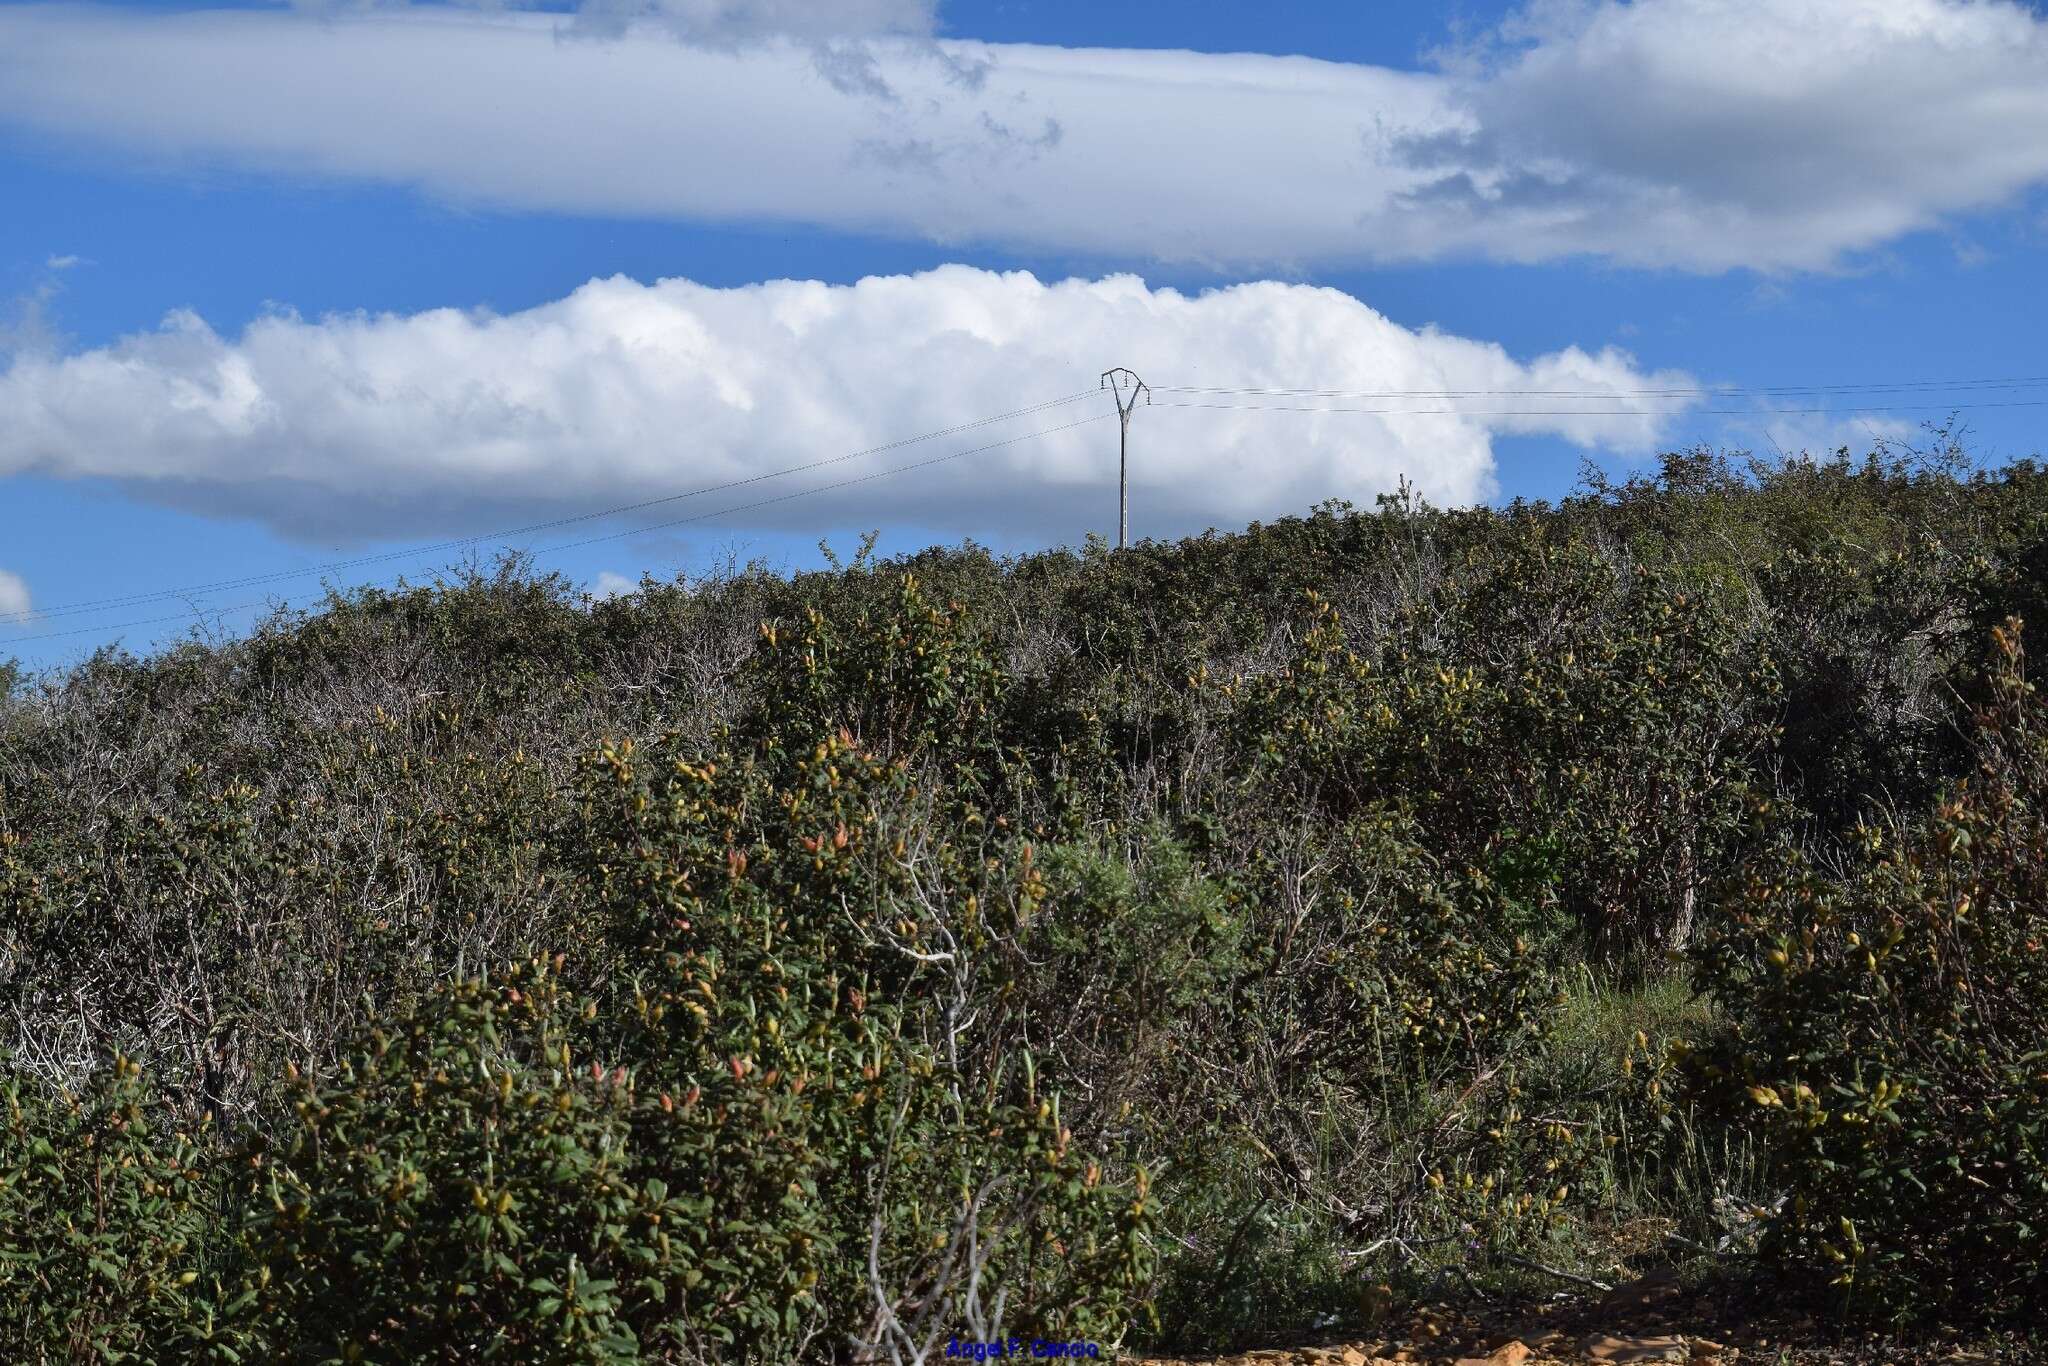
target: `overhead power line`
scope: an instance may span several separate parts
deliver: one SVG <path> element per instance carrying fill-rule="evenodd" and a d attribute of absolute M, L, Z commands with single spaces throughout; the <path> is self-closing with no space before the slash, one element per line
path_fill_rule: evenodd
<path fill-rule="evenodd" d="M 27 612 L 0 613 L 0 625 L 55 619 L 121 607 L 132 607 L 239 589 L 453 551 L 636 512 L 824 468 L 1023 417 L 1092 397 L 1098 391 L 1084 390 L 1014 410 L 839 455 L 623 505 L 435 543 L 410 546 L 298 568 L 273 571 L 118 596 L 72 602 Z"/>
<path fill-rule="evenodd" d="M 1471 397 L 1638 398 L 1731 398 L 1749 395 L 1790 395 L 1840 393 L 1866 393 L 1959 390 L 1967 391 L 2036 388 L 2048 384 L 2048 376 L 1945 381 L 1915 380 L 1886 383 L 1830 384 L 1750 387 L 1730 386 L 1642 388 L 1562 389 L 1469 389 L 1353 390 L 1305 388 L 1156 385 L 1157 392 L 1207 395 L 1371 399 L 1441 399 Z"/>
<path fill-rule="evenodd" d="M 1305 405 L 1245 404 L 1160 401 L 1157 407 L 1236 411 L 1387 415 L 1454 415 L 1473 418 L 1500 417 L 1602 417 L 1635 419 L 1719 415 L 1765 418 L 1811 414 L 1839 415 L 1926 411 L 1953 411 L 2048 406 L 2048 399 L 2011 401 L 1904 405 L 1836 406 L 1793 408 L 1692 408 L 1667 412 L 1617 409 L 1477 409 L 1465 407 L 1391 408 Z"/>
<path fill-rule="evenodd" d="M 1761 418 L 1971 410 L 2048 406 L 2048 398 L 2003 398 L 1978 402 L 1978 395 L 2022 392 L 2048 385 L 2048 376 L 1748 387 L 1589 389 L 1354 390 L 1304 387 L 1163 385 L 1143 387 L 1149 402 L 1156 387 L 1158 407 L 1227 411 L 1394 416 L 1439 415 L 1472 418 L 1598 418 L 1635 420 L 1700 415 Z M 1100 389 L 1079 391 L 1001 413 L 855 451 L 639 501 L 510 528 L 294 568 L 0 614 L 0 626 L 24 624 L 195 597 L 445 553 L 651 509 L 829 467 L 1065 406 L 1098 395 Z M 891 476 L 1106 419 L 1103 415 L 853 478 L 697 515 L 644 525 L 542 548 L 531 553 L 549 554 L 752 510 Z M 1683 402 L 1738 398 L 1925 396 L 1939 391 L 1965 396 L 1965 401 L 1742 408 L 1546 407 L 1476 408 L 1451 400 L 1499 398 Z M 38 641 L 191 619 L 193 611 L 114 624 L 11 638 L 9 643 Z M 1345 403 L 1271 402 L 1285 399 L 1406 400 L 1439 406 L 1353 406 Z M 252 602 L 212 610 L 232 612 L 266 605 Z M 1127 513 L 1120 493 L 1120 544 Z M 1121 392 L 1117 416 L 1129 423 Z"/>
<path fill-rule="evenodd" d="M 941 464 L 1110 419 L 1115 414 L 1103 413 L 1060 425 L 835 482 L 689 516 L 534 549 L 528 552 L 538 557 L 755 510 L 822 493 L 830 492 Z M 89 634 L 111 633 L 143 626 L 189 621 L 207 614 L 195 610 L 151 618 L 12 638 L 8 644 L 50 640 Z M 270 606 L 263 600 L 210 609 L 215 616 Z M 380 587 L 399 582 L 397 578 L 387 578 L 362 587 Z"/>

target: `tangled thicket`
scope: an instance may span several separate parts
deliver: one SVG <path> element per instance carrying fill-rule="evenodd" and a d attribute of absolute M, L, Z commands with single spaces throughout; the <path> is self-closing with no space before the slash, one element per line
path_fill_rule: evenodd
<path fill-rule="evenodd" d="M 1405 1286 L 1609 1265 L 1649 1227 L 1682 1246 L 1751 1252 L 1856 1314 L 2010 1315 L 2048 1293 L 2048 727 L 2027 666 L 2030 623 L 2048 623 L 2048 471 L 1881 458 L 1750 466 L 1678 454 L 1657 475 L 1553 504 L 1445 512 L 1395 500 L 1170 544 L 997 559 L 972 547 L 783 578 L 756 570 L 594 602 L 516 562 L 403 593 L 350 592 L 235 641 L 10 678 L 0 709 L 0 1353 L 12 1360 L 919 1360 L 954 1336 L 1196 1342 L 1371 1313 Z"/>

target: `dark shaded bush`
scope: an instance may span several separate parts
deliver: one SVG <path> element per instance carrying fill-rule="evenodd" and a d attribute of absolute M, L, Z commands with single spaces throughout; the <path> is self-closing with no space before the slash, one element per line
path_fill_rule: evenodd
<path fill-rule="evenodd" d="M 1998 630 L 1996 659 L 1975 741 L 1978 771 L 1943 800 L 1928 821 L 1902 829 L 1870 825 L 1863 831 L 1863 855 L 1845 875 L 1832 875 L 1795 856 L 1760 864 L 1731 903 L 1725 923 L 1699 953 L 1700 978 L 1726 1011 L 1728 1036 L 1687 1061 L 1728 1122 L 1761 1129 L 1784 1200 L 1768 1217 L 1765 1251 L 1796 1267 L 1826 1274 L 1853 1308 L 1882 1314 L 2015 1312 L 2048 1296 L 2048 1265 L 2039 1234 L 2048 1218 L 2048 803 L 2048 739 L 2039 702 L 2022 672 L 2017 620 Z"/>
<path fill-rule="evenodd" d="M 1779 687 L 1774 660 L 1713 588 L 1687 587 L 1639 567 L 1625 578 L 1582 545 L 1550 546 L 1533 537 L 1513 541 L 1493 559 L 1394 615 L 1366 649 L 1354 649 L 1334 611 L 1316 599 L 1301 658 L 1275 679 L 1254 686 L 1238 722 L 1240 743 L 1260 754 L 1279 796 L 1339 819 L 1363 805 L 1386 802 L 1412 813 L 1425 839 L 1453 862 L 1484 870 L 1510 901 L 1503 920 L 1538 934 L 1574 928 L 1610 960 L 1682 947 L 1690 937 L 1699 890 L 1711 869 L 1724 865 L 1749 835 L 1752 788 L 1773 751 Z"/>

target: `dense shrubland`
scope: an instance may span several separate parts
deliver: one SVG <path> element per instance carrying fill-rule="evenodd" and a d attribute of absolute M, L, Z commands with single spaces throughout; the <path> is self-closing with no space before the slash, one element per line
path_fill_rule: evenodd
<path fill-rule="evenodd" d="M 2026 660 L 2048 605 L 2048 471 L 1961 475 L 1953 460 L 1804 461 L 1764 468 L 1681 454 L 1650 477 L 1547 505 L 1440 512 L 1399 499 L 1170 544 L 997 559 L 971 547 L 782 578 L 756 569 L 595 603 L 516 562 L 398 593 L 350 592 L 235 641 L 15 678 L 0 711 L 0 1353 L 12 1360 L 915 1360 L 952 1336 L 1192 1342 L 1373 1316 L 1398 1295 L 1701 1253 L 1803 1284 L 1847 1315 L 1998 1319 L 2048 1295 L 2048 729 Z"/>

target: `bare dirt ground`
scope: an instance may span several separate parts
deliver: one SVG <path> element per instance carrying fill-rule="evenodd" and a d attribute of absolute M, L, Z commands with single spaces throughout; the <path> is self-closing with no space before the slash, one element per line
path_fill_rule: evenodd
<path fill-rule="evenodd" d="M 1843 1333 L 1835 1326 L 1772 1301 L 1768 1288 L 1689 1288 L 1669 1274 L 1655 1274 L 1600 1294 L 1511 1307 L 1437 1305 L 1395 1314 L 1369 1332 L 1313 1344 L 1279 1345 L 1219 1355 L 1135 1357 L 1140 1366 L 1388 1366 L 1392 1363 L 1449 1363 L 1455 1366 L 1535 1366 L 1556 1362 L 1636 1364 L 1685 1363 L 1698 1366 L 1846 1366 L 1850 1363 L 1898 1363 L 1902 1366 L 1929 1366 L 1936 1362 L 2027 1363 L 2048 1360 L 2039 1346 L 2015 1338 L 1913 1341 Z"/>

